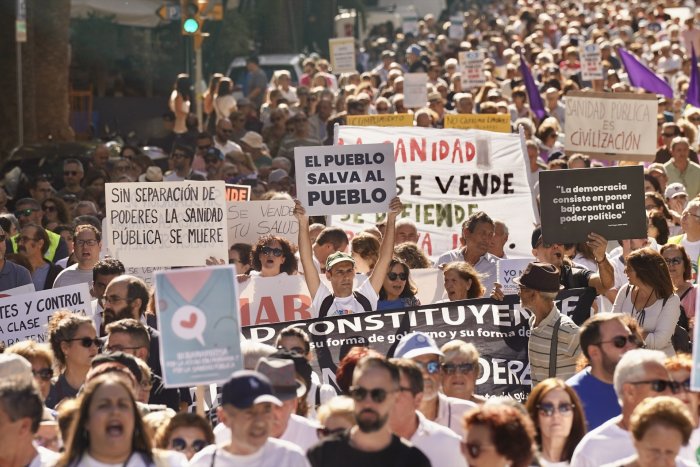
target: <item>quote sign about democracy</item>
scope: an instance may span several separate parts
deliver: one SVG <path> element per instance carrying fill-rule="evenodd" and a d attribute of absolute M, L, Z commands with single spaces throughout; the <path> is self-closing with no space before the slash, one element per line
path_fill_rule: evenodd
<path fill-rule="evenodd" d="M 202 266 L 210 256 L 223 259 L 228 257 L 227 224 L 225 186 L 223 181 L 201 182 L 123 183 L 106 184 L 107 227 L 110 250 L 115 258 L 132 267 L 155 266 Z"/>
<path fill-rule="evenodd" d="M 295 157 L 297 196 L 305 208 L 308 215 L 324 215 L 387 212 L 390 200 L 396 196 L 396 182 L 393 144 L 378 144 L 299 147 L 295 148 Z"/>
<path fill-rule="evenodd" d="M 642 166 L 633 166 L 550 171 L 540 172 L 541 212 L 543 240 L 547 243 L 576 243 L 586 241 L 588 233 L 594 232 L 610 240 L 641 238 L 647 237 L 646 213 L 644 207 L 644 182 Z"/>
<path fill-rule="evenodd" d="M 657 147 L 657 115 L 658 107 L 656 96 L 624 93 L 569 92 L 566 97 L 566 153 L 581 152 L 598 158 L 646 161 L 654 160 Z"/>

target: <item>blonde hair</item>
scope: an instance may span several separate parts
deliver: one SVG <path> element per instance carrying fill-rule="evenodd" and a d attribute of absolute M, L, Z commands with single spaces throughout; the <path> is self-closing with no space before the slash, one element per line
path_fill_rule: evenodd
<path fill-rule="evenodd" d="M 317 421 L 323 425 L 332 416 L 337 416 L 345 418 L 353 424 L 355 424 L 354 409 L 354 402 L 349 396 L 335 396 L 322 405 L 317 410 Z"/>

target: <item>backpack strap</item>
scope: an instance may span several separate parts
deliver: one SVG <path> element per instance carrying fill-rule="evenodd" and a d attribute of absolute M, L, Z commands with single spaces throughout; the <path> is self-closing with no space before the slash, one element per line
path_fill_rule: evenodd
<path fill-rule="evenodd" d="M 359 302 L 365 311 L 372 311 L 372 307 L 370 302 L 368 298 L 356 291 L 353 291 L 353 295 L 355 299 Z"/>
<path fill-rule="evenodd" d="M 333 294 L 332 294 L 324 298 L 324 299 L 321 304 L 319 312 L 319 318 L 323 318 L 327 316 L 331 306 L 332 306 L 333 302 L 335 298 Z"/>
<path fill-rule="evenodd" d="M 550 343 L 549 377 L 551 378 L 556 376 L 557 355 L 558 341 L 558 336 L 559 330 L 562 320 L 562 316 L 560 315 L 557 320 L 554 324 L 552 337 Z"/>

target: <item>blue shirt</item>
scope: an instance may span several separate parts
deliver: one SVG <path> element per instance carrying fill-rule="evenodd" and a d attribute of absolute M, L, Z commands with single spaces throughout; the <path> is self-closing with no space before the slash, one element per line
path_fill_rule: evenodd
<path fill-rule="evenodd" d="M 0 272 L 0 291 L 4 291 L 32 283 L 32 279 L 28 270 L 22 266 L 9 261 L 5 260 L 5 264 Z"/>
<path fill-rule="evenodd" d="M 566 383 L 574 389 L 582 402 L 587 424 L 588 432 L 601 425 L 608 420 L 621 414 L 621 410 L 613 384 L 609 384 L 602 381 L 597 378 L 590 373 L 591 367 L 586 368 L 568 379 Z"/>

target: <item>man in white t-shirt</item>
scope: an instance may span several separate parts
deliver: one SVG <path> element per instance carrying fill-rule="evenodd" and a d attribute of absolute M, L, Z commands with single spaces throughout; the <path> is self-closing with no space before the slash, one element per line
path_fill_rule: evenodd
<path fill-rule="evenodd" d="M 696 200 L 691 200 L 687 205 L 683 211 L 681 219 L 681 224 L 684 234 L 669 238 L 668 243 L 673 244 L 679 244 L 683 246 L 691 260 L 693 271 L 692 280 L 695 281 L 698 270 L 698 260 L 700 256 L 700 201 Z"/>
<path fill-rule="evenodd" d="M 450 429 L 427 419 L 418 409 L 423 397 L 424 382 L 420 366 L 411 360 L 402 358 L 394 358 L 389 361 L 399 368 L 399 391 L 396 398 L 396 402 L 390 413 L 389 423 L 393 433 L 411 442 L 427 456 L 433 466 L 466 467 L 466 461 L 460 450 L 460 437 Z"/>
<path fill-rule="evenodd" d="M 623 355 L 616 367 L 614 375 L 614 388 L 622 409 L 622 414 L 612 418 L 584 436 L 574 452 L 570 467 L 595 467 L 634 455 L 636 451 L 631 433 L 628 431 L 631 415 L 639 403 L 646 398 L 661 395 L 670 395 L 675 386 L 664 366 L 665 354 L 657 350 L 639 349 L 633 349 Z"/>
<path fill-rule="evenodd" d="M 83 224 L 76 227 L 73 234 L 73 239 L 77 263 L 70 266 L 59 273 L 53 284 L 53 288 L 62 287 L 84 283 L 89 284 L 93 279 L 93 268 L 100 259 L 101 241 L 101 234 L 98 229 L 91 225 L 87 224 Z"/>
<path fill-rule="evenodd" d="M 313 263 L 313 255 L 309 232 L 309 219 L 304 208 L 299 200 L 295 201 L 294 215 L 299 220 L 299 256 L 303 267 L 305 280 L 310 293 L 313 298 L 312 306 L 317 316 L 341 315 L 376 310 L 379 293 L 388 270 L 393 253 L 395 230 L 395 222 L 399 212 L 403 209 L 400 199 L 396 196 L 389 205 L 390 209 L 387 215 L 387 226 L 380 248 L 379 257 L 375 266 L 368 278 L 357 290 L 353 290 L 355 275 L 355 262 L 351 255 L 341 252 L 333 253 L 326 258 L 326 277 L 331 282 L 331 291 L 321 282 L 319 274 Z"/>
<path fill-rule="evenodd" d="M 273 406 L 281 407 L 282 403 L 273 393 L 272 385 L 266 376 L 258 372 L 247 370 L 241 370 L 234 373 L 229 381 L 222 387 L 222 405 L 216 409 L 218 418 L 230 431 L 231 437 L 228 443 L 208 446 L 194 456 L 189 465 L 193 467 L 229 466 L 250 467 L 261 465 L 299 467 L 308 467 L 309 464 L 302 450 L 291 443 L 270 437 L 273 420 Z"/>

